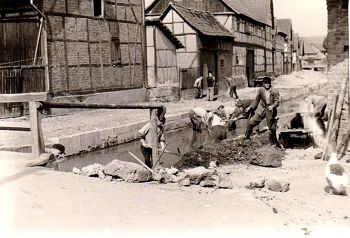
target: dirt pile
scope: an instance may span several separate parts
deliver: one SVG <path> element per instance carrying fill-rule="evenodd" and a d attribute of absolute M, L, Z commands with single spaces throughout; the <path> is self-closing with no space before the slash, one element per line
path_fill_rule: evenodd
<path fill-rule="evenodd" d="M 277 160 L 281 160 L 284 153 L 277 149 L 268 146 L 269 142 L 269 136 L 267 131 L 266 133 L 254 136 L 251 140 L 235 139 L 227 139 L 220 142 L 208 142 L 204 143 L 202 148 L 193 150 L 183 155 L 181 159 L 173 166 L 179 169 L 194 168 L 194 167 L 203 166 L 208 168 L 211 161 L 216 161 L 220 164 L 230 164 L 240 162 L 245 163 L 249 163 L 252 161 L 256 161 L 261 160 L 263 156 L 259 152 L 260 147 L 269 148 L 269 157 L 273 157 L 274 161 Z M 267 166 L 270 167 L 275 167 L 273 166 Z M 259 165 L 258 163 L 255 164 Z"/>

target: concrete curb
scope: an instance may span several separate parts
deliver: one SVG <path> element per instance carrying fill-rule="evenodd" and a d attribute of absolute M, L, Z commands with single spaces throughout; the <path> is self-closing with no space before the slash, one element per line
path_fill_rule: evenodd
<path fill-rule="evenodd" d="M 149 121 L 145 120 L 139 122 L 131 123 L 112 128 L 97 130 L 55 138 L 49 139 L 50 143 L 45 146 L 50 146 L 56 143 L 59 143 L 64 145 L 66 149 L 66 155 L 72 155 L 77 154 L 83 151 L 91 151 L 97 148 L 104 148 L 128 142 L 137 139 L 138 131 Z M 178 130 L 189 126 L 190 121 L 186 112 L 180 114 L 172 115 L 167 117 L 166 127 L 166 131 Z"/>

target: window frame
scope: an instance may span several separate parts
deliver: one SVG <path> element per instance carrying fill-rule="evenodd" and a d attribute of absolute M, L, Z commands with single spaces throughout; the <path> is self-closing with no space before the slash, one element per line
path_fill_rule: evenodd
<path fill-rule="evenodd" d="M 94 17 L 98 17 L 103 18 L 105 15 L 105 1 L 103 0 L 93 0 L 91 1 L 92 5 L 92 13 Z M 98 15 L 96 14 L 95 10 L 95 6 L 96 2 L 99 2 L 100 4 L 100 13 L 102 14 Z"/>

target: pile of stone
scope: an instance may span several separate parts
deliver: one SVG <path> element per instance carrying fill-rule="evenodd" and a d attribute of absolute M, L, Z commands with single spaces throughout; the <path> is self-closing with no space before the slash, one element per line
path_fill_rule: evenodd
<path fill-rule="evenodd" d="M 108 181 L 122 181 L 134 183 L 145 182 L 156 180 L 161 183 L 177 183 L 181 186 L 199 185 L 203 187 L 212 187 L 226 189 L 232 189 L 232 182 L 228 174 L 216 172 L 215 163 L 211 163 L 209 168 L 199 167 L 190 169 L 180 170 L 176 168 L 164 168 L 160 167 L 155 170 L 155 173 L 159 176 L 154 176 L 151 172 L 140 165 L 134 163 L 121 161 L 116 159 L 104 166 L 96 163 L 82 168 L 82 169 L 73 168 L 73 173 L 91 177 L 96 177 Z"/>
<path fill-rule="evenodd" d="M 290 187 L 290 183 L 288 182 L 280 182 L 276 180 L 272 179 L 261 179 L 263 180 L 258 180 L 250 182 L 251 183 L 247 186 L 245 187 L 248 189 L 259 189 L 266 188 L 269 190 L 276 192 L 285 192 L 289 191 Z"/>

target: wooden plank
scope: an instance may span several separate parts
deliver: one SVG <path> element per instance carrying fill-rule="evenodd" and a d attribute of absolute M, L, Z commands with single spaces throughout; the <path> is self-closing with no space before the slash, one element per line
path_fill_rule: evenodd
<path fill-rule="evenodd" d="M 163 105 L 161 104 L 154 104 L 156 103 L 148 104 L 99 104 L 95 104 L 75 103 L 64 103 L 46 102 L 42 102 L 42 103 L 45 107 L 54 108 L 88 108 L 93 109 L 91 108 L 98 109 L 157 109 L 163 107 Z"/>
<path fill-rule="evenodd" d="M 32 138 L 32 153 L 34 157 L 39 157 L 42 152 L 44 152 L 44 146 L 43 139 L 41 131 L 41 113 L 37 110 L 38 106 L 39 106 L 37 102 L 29 102 L 29 107 L 30 123 Z"/>
<path fill-rule="evenodd" d="M 47 93 L 45 92 L 39 92 L 37 93 L 30 93 L 12 94 L 0 94 L 0 103 L 17 102 L 24 102 L 47 101 L 48 97 Z"/>
<path fill-rule="evenodd" d="M 6 130 L 23 131 L 30 131 L 30 124 L 27 122 L 11 122 L 3 121 L 1 122 L 0 123 L 0 130 Z"/>
<path fill-rule="evenodd" d="M 151 126 L 150 130 L 152 141 L 152 157 L 150 167 L 152 168 L 158 158 L 158 144 L 157 125 L 157 110 L 155 109 L 151 109 L 150 112 L 150 122 Z"/>

